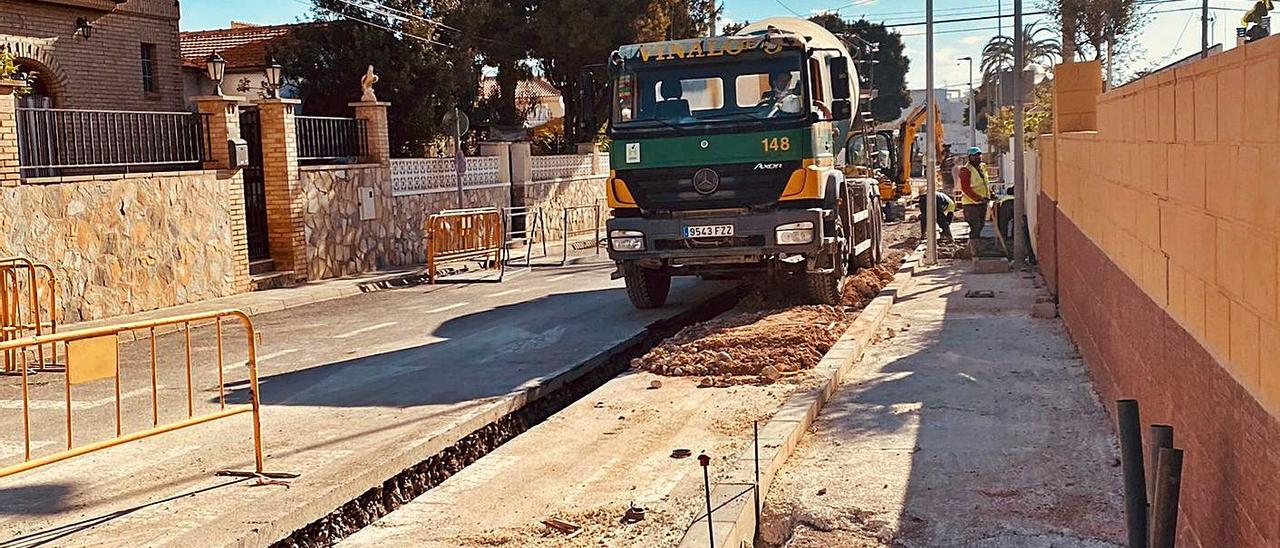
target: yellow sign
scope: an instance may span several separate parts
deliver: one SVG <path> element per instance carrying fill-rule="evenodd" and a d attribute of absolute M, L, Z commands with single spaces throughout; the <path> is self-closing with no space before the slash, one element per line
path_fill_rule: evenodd
<path fill-rule="evenodd" d="M 758 49 L 770 55 L 778 53 L 784 47 L 779 43 L 761 38 L 720 37 L 645 44 L 638 46 L 638 55 L 643 62 L 682 59 L 706 58 L 727 55 L 732 56 Z"/>
<path fill-rule="evenodd" d="M 69 384 L 79 384 L 116 376 L 118 365 L 118 338 L 117 334 L 112 334 L 84 339 L 80 339 L 67 342 L 67 371 Z"/>

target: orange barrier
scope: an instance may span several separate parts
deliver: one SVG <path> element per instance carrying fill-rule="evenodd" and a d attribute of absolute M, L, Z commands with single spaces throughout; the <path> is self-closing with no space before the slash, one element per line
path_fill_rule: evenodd
<path fill-rule="evenodd" d="M 8 341 L 34 335 L 57 333 L 57 282 L 51 267 L 41 263 L 36 263 L 25 257 L 0 257 L 0 341 Z M 27 367 L 26 363 L 19 363 L 19 355 L 14 351 L 4 351 L 3 356 L 3 372 L 14 373 L 20 367 Z M 47 370 L 46 356 L 43 344 L 36 349 L 36 366 L 41 371 Z M 40 294 L 42 285 L 47 295 L 47 310 L 41 310 Z M 57 364 L 57 344 L 49 344 L 52 363 Z"/>
<path fill-rule="evenodd" d="M 435 283 L 439 264 L 446 262 L 474 259 L 480 259 L 486 263 L 486 268 L 498 267 L 500 281 L 504 269 L 502 257 L 505 237 L 502 216 L 497 208 L 446 210 L 430 215 L 425 228 L 427 271 L 429 283 Z"/>
<path fill-rule="evenodd" d="M 45 344 L 63 344 L 66 349 L 66 372 L 63 389 L 66 404 L 65 421 L 65 450 L 32 459 L 32 441 L 30 388 L 27 367 L 21 367 L 22 411 L 24 442 L 24 461 L 0 469 L 0 478 L 152 436 L 241 414 L 251 414 L 255 470 L 251 472 L 220 471 L 218 475 L 280 477 L 297 477 L 293 474 L 264 473 L 259 398 L 256 344 L 252 322 L 246 314 L 237 310 L 224 310 L 37 336 L 0 342 L 0 350 L 26 353 Z M 148 330 L 150 339 L 151 428 L 129 433 L 123 431 L 119 334 L 124 332 Z M 185 332 L 186 419 L 161 424 L 157 375 L 156 328 L 180 324 Z M 72 387 L 106 379 L 114 379 L 115 438 L 76 446 L 73 442 Z M 209 324 L 215 327 L 219 411 L 199 416 L 195 415 L 191 334 L 192 324 Z M 250 403 L 230 406 L 226 402 L 222 322 L 231 319 L 239 320 L 245 332 Z"/>

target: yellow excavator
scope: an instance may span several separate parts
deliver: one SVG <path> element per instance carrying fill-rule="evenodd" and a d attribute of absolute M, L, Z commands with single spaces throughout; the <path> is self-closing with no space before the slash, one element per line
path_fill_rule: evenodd
<path fill-rule="evenodd" d="M 867 129 L 860 133 L 852 132 L 846 145 L 848 159 L 845 176 L 871 177 L 879 180 L 879 189 L 886 221 L 901 220 L 907 205 L 904 201 L 911 198 L 913 191 L 911 183 L 916 137 L 923 129 L 926 118 L 926 110 L 923 105 L 914 108 L 899 124 L 887 124 Z M 939 114 L 935 108 L 935 125 L 938 129 L 935 144 L 940 162 L 943 154 L 943 128 Z"/>

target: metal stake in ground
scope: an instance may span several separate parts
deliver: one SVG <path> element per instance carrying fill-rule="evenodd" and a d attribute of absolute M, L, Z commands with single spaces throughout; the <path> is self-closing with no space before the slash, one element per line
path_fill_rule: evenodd
<path fill-rule="evenodd" d="M 709 478 L 709 465 L 711 458 L 704 453 L 699 455 L 698 459 L 704 471 L 704 487 L 707 512 L 707 518 L 710 548 L 715 548 L 715 537 L 713 532 L 711 494 Z"/>
<path fill-rule="evenodd" d="M 759 465 L 760 460 L 759 455 L 758 430 L 758 420 L 753 422 L 753 439 L 754 461 L 755 472 L 754 481 L 755 515 L 755 537 L 759 539 L 760 533 L 761 509 L 760 490 Z"/>

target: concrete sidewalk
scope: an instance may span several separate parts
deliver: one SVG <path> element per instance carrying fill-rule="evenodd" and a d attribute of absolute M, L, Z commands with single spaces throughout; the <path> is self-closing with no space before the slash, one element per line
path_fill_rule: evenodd
<path fill-rule="evenodd" d="M 818 417 L 815 434 L 804 440 L 767 495 L 762 536 L 767 545 L 793 548 L 827 546 L 986 546 L 990 547 L 1119 546 L 1123 540 L 1122 486 L 1116 444 L 1107 416 L 1091 385 L 1082 360 L 1058 319 L 1033 318 L 1031 312 L 1038 298 L 1047 295 L 1034 279 L 1020 273 L 972 274 L 968 262 L 916 269 L 914 283 L 900 294 L 875 344 Z M 991 291 L 990 297 L 979 297 L 973 291 Z"/>

